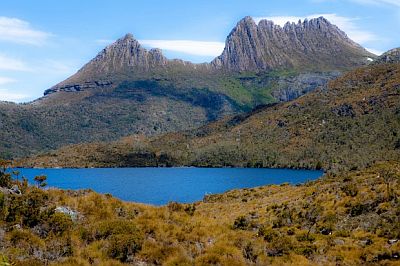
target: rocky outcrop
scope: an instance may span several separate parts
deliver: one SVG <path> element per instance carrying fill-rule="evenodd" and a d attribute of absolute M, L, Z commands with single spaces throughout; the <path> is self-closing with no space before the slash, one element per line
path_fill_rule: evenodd
<path fill-rule="evenodd" d="M 285 102 L 293 100 L 305 94 L 318 88 L 322 88 L 326 87 L 327 83 L 331 80 L 339 76 L 341 72 L 331 72 L 327 73 L 305 73 L 301 74 L 291 77 L 281 77 L 276 80 L 276 88 L 272 92 L 272 96 L 279 101 Z"/>
<path fill-rule="evenodd" d="M 400 48 L 396 48 L 386 52 L 380 56 L 374 61 L 373 60 L 373 64 L 388 63 L 400 63 Z"/>
<path fill-rule="evenodd" d="M 45 90 L 44 94 L 45 96 L 53 93 L 61 91 L 70 92 L 74 92 L 83 91 L 89 89 L 100 88 L 104 88 L 112 86 L 113 82 L 111 81 L 86 81 L 88 82 L 84 82 L 81 84 L 73 84 L 62 86 L 56 86 L 52 88 Z"/>
<path fill-rule="evenodd" d="M 237 25 L 227 37 L 225 49 L 221 55 L 212 61 L 212 65 L 218 69 L 223 69 L 233 71 L 261 71 L 282 68 L 311 68 L 336 70 L 368 63 L 368 58 L 375 58 L 376 56 L 370 53 L 360 46 L 348 38 L 346 34 L 323 17 L 318 18 L 296 23 L 286 23 L 284 27 L 281 27 L 268 20 L 261 20 L 257 25 L 251 17 L 244 17 Z"/>
<path fill-rule="evenodd" d="M 78 72 L 93 71 L 103 73 L 109 73 L 121 71 L 127 68 L 132 68 L 146 70 L 156 66 L 162 66 L 166 65 L 168 60 L 162 53 L 160 49 L 153 49 L 149 51 L 143 48 L 136 39 L 134 39 L 132 34 L 128 34 L 118 40 L 104 49 L 92 60 Z"/>

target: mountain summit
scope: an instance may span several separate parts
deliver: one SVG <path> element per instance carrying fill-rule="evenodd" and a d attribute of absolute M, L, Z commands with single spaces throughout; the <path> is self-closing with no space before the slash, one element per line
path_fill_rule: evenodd
<path fill-rule="evenodd" d="M 225 49 L 221 55 L 212 61 L 212 65 L 219 69 L 227 69 L 233 71 L 255 71 L 270 70 L 278 68 L 297 68 L 326 69 L 340 69 L 352 67 L 368 63 L 368 58 L 375 58 L 375 56 L 348 38 L 346 34 L 323 17 L 308 20 L 300 21 L 297 24 L 288 22 L 282 27 L 269 20 L 261 20 L 258 24 L 250 17 L 246 17 L 240 21 L 227 37 Z"/>
<path fill-rule="evenodd" d="M 143 70 L 148 70 L 153 67 L 165 65 L 168 60 L 162 53 L 160 49 L 152 49 L 149 51 L 142 47 L 136 39 L 134 39 L 132 34 L 126 34 L 124 37 L 119 39 L 114 43 L 108 46 L 104 49 L 93 59 L 80 70 L 80 72 L 91 71 L 95 71 L 99 73 L 106 73 L 122 71 L 127 67 Z"/>
<path fill-rule="evenodd" d="M 268 20 L 261 20 L 257 25 L 252 17 L 245 17 L 240 21 L 227 37 L 226 45 L 222 54 L 210 63 L 200 64 L 194 64 L 176 59 L 170 60 L 165 57 L 160 49 L 154 49 L 148 50 L 142 47 L 132 34 L 126 35 L 104 49 L 93 59 L 79 70 L 76 74 L 46 91 L 45 95 L 60 91 L 79 91 L 97 87 L 103 88 L 128 79 L 147 78 L 155 73 L 164 75 L 170 73 L 183 73 L 193 75 L 215 74 L 221 71 L 236 72 L 248 71 L 255 72 L 263 72 L 282 69 L 294 69 L 302 71 L 338 71 L 345 70 L 368 63 L 371 58 L 375 60 L 375 56 L 347 37 L 345 33 L 326 19 L 321 17 L 296 23 L 287 22 L 283 28 Z"/>

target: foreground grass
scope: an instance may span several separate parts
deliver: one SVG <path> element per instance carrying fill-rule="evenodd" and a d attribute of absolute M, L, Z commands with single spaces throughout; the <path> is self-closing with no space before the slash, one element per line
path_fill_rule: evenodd
<path fill-rule="evenodd" d="M 277 185 L 232 191 L 222 194 L 206 196 L 203 201 L 192 204 L 171 203 L 166 206 L 159 207 L 123 202 L 109 195 L 103 195 L 88 191 L 65 191 L 53 189 L 44 190 L 18 183 L 23 194 L 19 195 L 0 193 L 0 265 L 44 265 L 122 265 L 126 263 L 140 265 L 263 265 L 267 264 L 290 265 L 349 265 L 372 264 L 399 265 L 400 245 L 400 163 L 391 162 L 377 164 L 363 171 L 354 171 L 338 176 L 327 175 L 320 180 L 297 186 Z M 72 214 L 55 211 L 56 207 L 64 207 L 71 210 Z"/>

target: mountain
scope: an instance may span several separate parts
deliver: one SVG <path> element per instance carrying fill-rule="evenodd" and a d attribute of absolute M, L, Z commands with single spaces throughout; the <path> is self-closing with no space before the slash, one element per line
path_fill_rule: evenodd
<path fill-rule="evenodd" d="M 348 38 L 346 34 L 337 27 L 324 18 L 321 17 L 296 23 L 286 23 L 283 28 L 268 20 L 261 20 L 257 25 L 251 17 L 244 17 L 237 25 L 229 35 L 226 41 L 226 45 L 222 55 L 213 60 L 211 64 L 217 68 L 235 71 L 261 71 L 280 68 L 311 69 L 326 70 L 350 68 L 366 64 L 369 58 L 375 58 L 375 56 L 367 51 L 359 45 Z"/>
<path fill-rule="evenodd" d="M 262 28 L 264 24 L 272 25 L 271 22 L 263 21 L 257 26 L 259 35 L 239 35 L 234 32 L 243 32 L 242 27 L 255 24 L 246 18 L 240 22 L 227 39 L 227 46 L 223 54 L 211 63 L 195 64 L 176 59 L 172 60 L 166 58 L 159 49 L 146 50 L 129 34 L 102 50 L 95 58 L 85 65 L 75 74 L 44 92 L 44 97 L 27 104 L 0 103 L 0 157 L 10 158 L 24 156 L 54 149 L 70 144 L 116 140 L 122 137 L 134 134 L 150 136 L 171 132 L 193 129 L 226 116 L 246 112 L 259 105 L 291 100 L 325 85 L 330 80 L 352 67 L 356 67 L 370 57 L 374 56 L 352 42 L 333 25 L 322 18 L 307 21 L 293 28 L 302 29 L 305 37 L 297 40 L 288 39 L 286 45 L 292 48 L 281 47 L 280 38 L 274 37 L 281 27 Z M 268 65 L 246 68 L 241 59 L 232 59 L 228 66 L 223 59 L 229 50 L 232 55 L 249 56 L 253 53 L 243 53 L 242 49 L 257 42 L 257 51 L 261 50 L 265 52 L 256 55 L 260 58 L 250 58 L 256 62 L 272 62 Z M 265 53 L 269 55 L 275 54 L 281 57 L 285 54 L 291 58 L 298 60 L 296 64 L 279 64 L 269 58 L 264 57 Z M 329 51 L 333 59 L 329 60 L 322 56 Z M 359 52 L 350 55 L 348 46 Z M 268 38 L 260 33 L 270 34 Z M 233 61 L 238 65 L 235 69 Z M 302 46 L 296 42 L 303 42 Z M 305 49 L 309 45 L 310 50 Z"/>
<path fill-rule="evenodd" d="M 272 104 L 258 108 L 249 113 L 229 117 L 191 131 L 173 133 L 151 138 L 135 136 L 111 143 L 97 143 L 70 146 L 21 162 L 26 166 L 54 167 L 135 166 L 190 166 L 217 167 L 223 166 L 258 167 L 322 168 L 328 171 L 336 172 L 348 169 L 365 168 L 376 161 L 400 159 L 400 64 L 374 64 L 353 70 L 330 82 L 327 87 L 318 89 L 290 102 Z"/>
<path fill-rule="evenodd" d="M 380 56 L 373 62 L 374 64 L 389 63 L 400 63 L 400 48 L 394 48 L 384 53 Z"/>

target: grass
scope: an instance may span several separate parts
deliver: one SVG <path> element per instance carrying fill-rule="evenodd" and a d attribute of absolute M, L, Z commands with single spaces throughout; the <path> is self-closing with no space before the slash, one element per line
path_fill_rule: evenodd
<path fill-rule="evenodd" d="M 339 176 L 326 175 L 319 180 L 296 186 L 285 184 L 230 191 L 222 194 L 206 196 L 202 201 L 191 204 L 170 203 L 166 206 L 158 207 L 120 201 L 109 195 L 103 195 L 88 191 L 64 191 L 53 189 L 43 190 L 33 187 L 21 187 L 23 195 L 3 195 L 1 216 L 2 244 L 0 252 L 4 259 L 18 265 L 40 265 L 44 263 L 51 265 L 121 265 L 125 264 L 176 265 L 261 265 L 269 264 L 284 265 L 350 265 L 373 264 L 398 265 L 400 249 L 400 164 L 395 162 L 382 162 L 362 171 L 351 171 Z M 65 206 L 79 213 L 77 220 L 67 215 L 54 212 L 55 206 Z M 17 210 L 13 208 L 18 202 L 22 202 Z M 36 205 L 28 205 L 33 199 Z"/>

